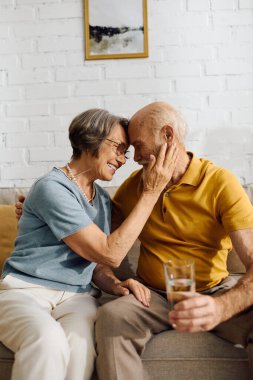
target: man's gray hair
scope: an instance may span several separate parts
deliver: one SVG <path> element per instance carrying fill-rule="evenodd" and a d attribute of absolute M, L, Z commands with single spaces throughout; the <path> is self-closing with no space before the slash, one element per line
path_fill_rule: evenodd
<path fill-rule="evenodd" d="M 167 124 L 169 124 L 173 128 L 177 135 L 180 142 L 183 143 L 184 143 L 188 131 L 188 127 L 187 124 L 184 119 L 181 113 L 175 109 L 172 110 L 174 111 L 167 111 L 167 118 L 166 116 Z"/>
<path fill-rule="evenodd" d="M 170 125 L 173 129 L 178 137 L 180 143 L 184 144 L 185 138 L 187 134 L 188 130 L 187 124 L 186 123 L 183 117 L 179 111 L 178 111 L 173 107 L 168 104 L 165 105 L 161 103 L 160 105 L 158 104 L 153 108 L 149 114 L 149 118 L 154 119 L 154 123 L 157 125 L 158 123 L 160 128 L 161 127 L 165 125 Z"/>

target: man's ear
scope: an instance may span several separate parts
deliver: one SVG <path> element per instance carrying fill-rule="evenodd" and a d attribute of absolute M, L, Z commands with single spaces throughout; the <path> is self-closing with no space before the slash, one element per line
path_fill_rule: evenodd
<path fill-rule="evenodd" d="M 161 133 L 162 136 L 161 136 L 165 141 L 166 143 L 167 141 L 168 146 L 171 146 L 173 142 L 174 136 L 174 132 L 172 127 L 168 125 L 164 125 L 162 128 Z"/>

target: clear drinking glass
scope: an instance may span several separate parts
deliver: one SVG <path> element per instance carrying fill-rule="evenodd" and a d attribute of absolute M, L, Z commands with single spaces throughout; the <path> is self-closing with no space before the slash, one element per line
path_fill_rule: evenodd
<path fill-rule="evenodd" d="M 175 259 L 164 263 L 164 268 L 166 287 L 167 298 L 169 303 L 169 309 L 172 310 L 175 304 L 180 301 L 191 296 L 194 291 L 195 293 L 195 264 L 193 260 L 185 260 Z"/>

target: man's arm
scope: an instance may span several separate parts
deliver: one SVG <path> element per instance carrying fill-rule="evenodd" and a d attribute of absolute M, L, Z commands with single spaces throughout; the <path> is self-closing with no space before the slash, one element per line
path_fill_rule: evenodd
<path fill-rule="evenodd" d="M 234 231 L 230 233 L 230 235 L 234 249 L 235 249 L 246 268 L 246 273 L 238 282 L 232 289 L 218 297 L 217 297 L 223 309 L 222 312 L 222 317 L 223 321 L 227 320 L 236 314 L 244 310 L 253 305 L 253 229 L 244 229 L 242 230 Z"/>
<path fill-rule="evenodd" d="M 179 331 L 197 332 L 198 331 L 207 331 L 212 329 L 219 324 L 229 319 L 244 310 L 253 305 L 253 229 L 244 229 L 242 230 L 234 231 L 230 233 L 231 240 L 235 249 L 246 268 L 246 273 L 233 288 L 222 294 L 215 297 L 207 296 L 199 294 L 195 297 L 187 299 L 175 305 L 174 310 L 169 313 L 169 320 L 175 329 Z"/>

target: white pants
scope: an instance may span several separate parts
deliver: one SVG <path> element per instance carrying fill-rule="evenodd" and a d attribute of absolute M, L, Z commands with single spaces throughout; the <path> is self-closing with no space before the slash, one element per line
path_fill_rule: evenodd
<path fill-rule="evenodd" d="M 8 275 L 0 283 L 0 341 L 16 354 L 12 374 L 12 380 L 86 380 L 90 379 L 93 371 L 95 355 L 94 342 L 94 324 L 97 308 L 97 300 L 93 297 L 94 291 L 87 293 L 75 293 L 56 290 L 29 283 Z"/>

